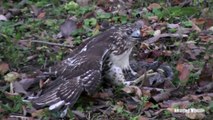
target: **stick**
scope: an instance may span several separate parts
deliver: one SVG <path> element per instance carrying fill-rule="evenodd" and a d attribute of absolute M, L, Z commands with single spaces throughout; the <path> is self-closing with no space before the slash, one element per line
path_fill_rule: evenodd
<path fill-rule="evenodd" d="M 67 45 L 56 43 L 50 42 L 37 40 L 31 40 L 32 43 L 39 43 L 48 45 L 57 46 L 66 47 L 71 48 L 75 48 L 72 46 Z"/>
<path fill-rule="evenodd" d="M 157 41 L 161 38 L 168 37 L 174 37 L 179 38 L 188 37 L 188 35 L 182 34 L 184 35 L 179 34 L 175 34 L 163 33 L 165 34 L 161 34 L 148 39 L 149 40 L 146 40 L 143 42 L 148 44 L 153 43 Z"/>

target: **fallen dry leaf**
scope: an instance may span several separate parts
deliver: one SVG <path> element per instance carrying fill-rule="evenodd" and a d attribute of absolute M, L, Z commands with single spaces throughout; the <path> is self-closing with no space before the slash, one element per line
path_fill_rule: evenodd
<path fill-rule="evenodd" d="M 161 101 L 169 99 L 169 97 L 170 97 L 172 92 L 177 89 L 169 89 L 166 91 L 151 97 L 151 100 L 155 102 L 156 103 L 160 102 Z"/>
<path fill-rule="evenodd" d="M 201 35 L 198 37 L 202 40 L 201 41 L 205 42 L 209 43 L 207 42 L 213 41 L 213 35 Z"/>
<path fill-rule="evenodd" d="M 192 21 L 191 20 L 192 25 L 192 29 L 196 31 L 197 32 L 201 32 L 201 29 Z"/>
<path fill-rule="evenodd" d="M 186 113 L 185 116 L 190 119 L 193 120 L 201 120 L 205 118 L 207 116 L 203 113 Z"/>
<path fill-rule="evenodd" d="M 127 104 L 127 108 L 130 112 L 131 111 L 135 110 L 138 106 L 139 105 L 133 104 Z"/>
<path fill-rule="evenodd" d="M 1 62 L 0 65 L 0 74 L 3 75 L 9 70 L 9 65 L 7 63 Z"/>
<path fill-rule="evenodd" d="M 200 77 L 198 81 L 199 86 L 204 86 L 212 82 L 213 82 L 213 78 L 212 80 L 213 76 L 213 71 L 212 73 L 213 69 L 213 64 L 212 66 L 211 62 L 206 62 L 201 72 Z"/>
<path fill-rule="evenodd" d="M 76 0 L 77 3 L 81 6 L 87 6 L 89 1 L 91 0 Z"/>
<path fill-rule="evenodd" d="M 210 83 L 203 86 L 199 88 L 196 92 L 198 93 L 207 92 L 211 92 L 209 91 L 213 90 L 213 82 L 210 82 Z"/>
<path fill-rule="evenodd" d="M 141 29 L 141 32 L 143 37 L 148 36 L 151 32 L 155 32 L 154 31 L 151 27 L 145 26 Z"/>
<path fill-rule="evenodd" d="M 4 80 L 8 82 L 12 82 L 16 80 L 20 77 L 19 73 L 15 72 L 11 72 L 9 73 L 4 76 Z"/>
<path fill-rule="evenodd" d="M 147 7 L 149 10 L 158 9 L 162 7 L 160 5 L 156 3 L 153 3 L 151 4 Z"/>
<path fill-rule="evenodd" d="M 71 36 L 69 35 L 77 29 L 77 25 L 75 21 L 73 19 L 72 21 L 72 17 L 71 19 L 67 19 L 60 27 L 60 31 L 62 35 L 62 37 L 66 37 L 64 38 Z"/>
<path fill-rule="evenodd" d="M 4 15 L 0 15 L 0 21 L 7 21 L 7 19 Z"/>
<path fill-rule="evenodd" d="M 31 113 L 32 117 L 38 117 L 45 113 L 45 109 L 42 109 L 34 111 Z"/>
<path fill-rule="evenodd" d="M 19 82 L 15 81 L 13 84 L 15 94 L 16 93 L 21 93 L 27 95 L 28 93 L 27 92 Z"/>
<path fill-rule="evenodd" d="M 185 100 L 169 100 L 165 101 L 161 102 L 163 103 L 159 103 L 160 107 L 163 108 L 175 108 L 179 107 L 181 109 L 185 109 L 189 107 L 187 106 L 189 106 L 191 102 L 190 102 L 187 100 L 183 101 Z"/>
<path fill-rule="evenodd" d="M 149 20 L 152 22 L 156 22 L 158 20 L 158 16 L 152 16 L 148 17 L 148 21 Z"/>
<path fill-rule="evenodd" d="M 153 35 L 153 36 L 157 36 L 161 34 L 161 30 L 156 30 Z"/>
<path fill-rule="evenodd" d="M 134 93 L 136 96 L 141 97 L 142 96 L 142 92 L 140 88 L 136 86 L 127 86 L 122 89 L 122 90 L 127 93 L 129 94 Z"/>
<path fill-rule="evenodd" d="M 44 18 L 46 14 L 46 12 L 45 11 L 41 11 L 38 15 L 37 18 L 40 19 L 44 19 Z"/>
<path fill-rule="evenodd" d="M 149 118 L 144 116 L 139 116 L 138 120 L 149 120 Z"/>
<path fill-rule="evenodd" d="M 167 24 L 167 27 L 173 29 L 180 27 L 180 24 Z"/>
<path fill-rule="evenodd" d="M 32 86 L 33 84 L 38 83 L 39 83 L 39 80 L 37 80 L 34 78 L 23 78 L 25 79 L 21 79 L 19 82 L 23 87 L 25 90 L 26 90 Z"/>
<path fill-rule="evenodd" d="M 113 95 L 113 94 L 111 89 L 107 89 L 102 92 L 99 92 L 94 95 L 93 97 L 96 98 L 100 98 L 105 100 L 110 99 Z"/>
<path fill-rule="evenodd" d="M 181 50 L 184 54 L 184 58 L 190 60 L 196 60 L 199 55 L 204 52 L 205 48 L 195 45 L 195 42 L 193 41 L 189 41 L 185 44 L 181 45 Z"/>
<path fill-rule="evenodd" d="M 203 18 L 193 18 L 191 21 L 197 25 L 201 25 L 205 23 L 206 20 Z"/>
<path fill-rule="evenodd" d="M 186 85 L 187 81 L 188 81 L 191 70 L 190 69 L 190 65 L 187 63 L 180 63 L 182 64 L 177 64 L 176 69 L 179 73 L 179 76 L 178 76 L 181 81 L 183 85 Z"/>

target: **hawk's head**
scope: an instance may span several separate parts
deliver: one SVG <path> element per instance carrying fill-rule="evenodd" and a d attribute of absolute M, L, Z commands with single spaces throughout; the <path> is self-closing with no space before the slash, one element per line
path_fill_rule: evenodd
<path fill-rule="evenodd" d="M 120 26 L 116 28 L 115 26 L 114 30 L 113 35 L 110 36 L 112 39 L 113 40 L 111 44 L 110 50 L 111 50 L 109 58 L 110 58 L 110 63 L 111 63 L 120 68 L 123 70 L 127 70 L 130 69 L 129 61 L 129 57 L 131 53 L 132 49 L 139 40 L 140 42 L 141 36 L 141 27 L 137 26 L 134 24 L 129 24 L 131 25 L 126 25 Z"/>
<path fill-rule="evenodd" d="M 141 27 L 139 26 L 134 25 L 136 24 L 131 24 L 129 25 L 118 26 L 120 27 L 116 28 L 117 27 L 113 28 L 116 29 L 116 30 L 111 37 L 113 38 L 112 44 L 113 43 L 111 46 L 112 50 L 111 48 L 113 54 L 119 55 L 125 52 L 126 51 L 131 50 L 136 43 L 141 40 Z"/>

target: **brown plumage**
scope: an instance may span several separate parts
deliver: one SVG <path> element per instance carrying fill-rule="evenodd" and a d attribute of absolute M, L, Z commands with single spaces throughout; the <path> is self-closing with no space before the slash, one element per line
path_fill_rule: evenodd
<path fill-rule="evenodd" d="M 62 106 L 73 106 L 76 102 L 83 91 L 89 94 L 87 95 L 92 95 L 95 91 L 102 81 L 102 73 L 106 74 L 107 78 L 112 79 L 117 84 L 126 82 L 123 74 L 123 70 L 130 70 L 134 75 L 134 72 L 129 65 L 129 55 L 134 45 L 137 41 L 140 36 L 140 31 L 136 26 L 132 25 L 124 25 L 120 26 L 113 27 L 94 37 L 88 39 L 80 46 L 75 49 L 67 58 L 51 69 L 51 72 L 55 73 L 56 79 L 48 85 L 44 87 L 43 91 L 39 97 L 31 100 L 34 106 L 37 108 L 49 107 L 50 111 L 51 110 L 58 108 Z M 104 68 L 108 67 L 108 69 Z"/>

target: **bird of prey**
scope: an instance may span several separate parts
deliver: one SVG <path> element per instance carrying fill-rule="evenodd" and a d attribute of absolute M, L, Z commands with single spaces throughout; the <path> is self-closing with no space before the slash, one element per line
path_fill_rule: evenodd
<path fill-rule="evenodd" d="M 125 82 L 124 71 L 130 71 L 133 75 L 137 74 L 131 68 L 129 62 L 129 57 L 132 50 L 134 46 L 141 37 L 140 32 L 140 28 L 134 24 L 129 24 L 127 25 L 115 26 L 93 37 L 88 39 L 78 47 L 64 60 L 51 69 L 51 72 L 55 74 L 56 78 L 55 80 L 45 86 L 44 87 L 40 96 L 36 98 L 31 100 L 34 107 L 40 109 L 40 108 L 49 107 L 49 110 L 53 110 L 60 107 L 65 106 L 69 107 L 74 105 L 83 91 L 89 95 L 93 95 L 96 89 L 100 84 L 102 82 L 103 74 L 115 84 L 130 84 L 126 80 Z"/>

